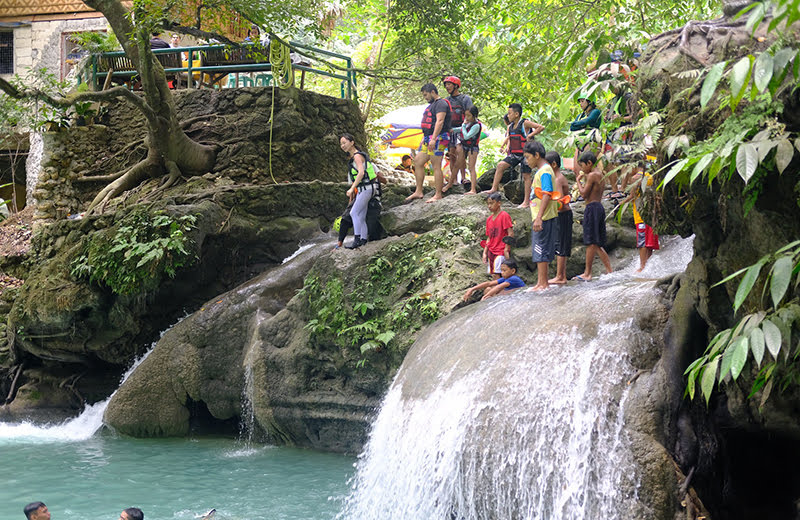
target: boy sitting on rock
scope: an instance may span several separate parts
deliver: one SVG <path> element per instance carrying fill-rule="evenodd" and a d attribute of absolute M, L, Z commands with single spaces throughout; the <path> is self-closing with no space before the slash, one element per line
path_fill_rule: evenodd
<path fill-rule="evenodd" d="M 487 281 L 470 288 L 466 291 L 463 297 L 463 301 L 469 301 L 470 297 L 475 290 L 485 290 L 481 301 L 501 293 L 507 293 L 519 288 L 525 287 L 525 283 L 516 275 L 517 271 L 517 265 L 515 261 L 507 258 L 500 266 L 501 272 L 501 277 L 496 280 Z"/>

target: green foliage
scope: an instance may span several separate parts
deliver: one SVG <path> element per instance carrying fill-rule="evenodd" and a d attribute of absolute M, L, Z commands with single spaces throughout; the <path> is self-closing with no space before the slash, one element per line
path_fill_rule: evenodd
<path fill-rule="evenodd" d="M 68 117 L 63 109 L 58 109 L 34 99 L 28 99 L 18 100 L 4 94 L 0 94 L 0 133 L 5 134 L 19 132 L 40 131 L 52 123 L 58 127 L 68 126 Z M 8 81 L 18 89 L 32 85 L 42 91 L 54 96 L 63 96 L 69 88 L 68 82 L 58 80 L 55 74 L 43 67 L 38 69 L 28 68 L 24 75 L 15 75 Z"/>
<path fill-rule="evenodd" d="M 685 371 L 688 378 L 686 393 L 694 399 L 699 379 L 701 392 L 707 403 L 716 384 L 721 383 L 727 378 L 736 381 L 751 357 L 760 370 L 752 386 L 750 396 L 763 389 L 762 406 L 770 394 L 776 375 L 781 375 L 780 384 L 782 388 L 800 382 L 799 350 L 796 337 L 792 343 L 793 328 L 800 328 L 800 305 L 798 305 L 797 290 L 800 285 L 800 239 L 781 248 L 774 253 L 763 257 L 757 262 L 730 275 L 715 285 L 721 285 L 742 276 L 734 297 L 733 312 L 738 312 L 749 298 L 765 268 L 771 265 L 763 281 L 763 289 L 760 299 L 752 305 L 763 310 L 755 310 L 741 318 L 733 328 L 721 331 L 712 340 L 703 356 L 694 361 Z M 762 367 L 766 351 L 773 358 Z"/>
<path fill-rule="evenodd" d="M 567 123 L 579 109 L 574 100 L 564 101 L 564 93 L 573 91 L 585 81 L 587 70 L 609 61 L 610 52 L 622 50 L 626 62 L 653 35 L 693 20 L 714 18 L 719 13 L 720 3 L 709 0 L 694 2 L 655 2 L 644 0 L 631 3 L 614 0 L 599 0 L 591 4 L 534 0 L 522 3 L 508 0 L 421 3 L 405 0 L 388 3 L 381 0 L 351 1 L 346 2 L 347 17 L 337 27 L 334 37 L 367 47 L 361 66 L 374 67 L 374 50 L 390 27 L 378 70 L 375 117 L 401 105 L 422 103 L 419 88 L 422 82 L 433 81 L 441 88 L 441 77 L 454 73 L 462 79 L 464 92 L 472 96 L 481 111 L 481 120 L 495 128 L 501 126 L 500 117 L 512 101 L 521 103 L 527 116 L 548 128 L 541 137 L 556 140 L 567 135 Z M 365 100 L 369 92 L 364 90 L 359 96 Z M 372 80 L 363 87 L 372 89 Z"/>
<path fill-rule="evenodd" d="M 454 247 L 458 243 L 472 243 L 478 238 L 472 224 L 459 216 L 446 217 L 443 227 L 447 232 L 432 232 L 392 243 L 370 259 L 366 267 L 344 281 L 337 276 L 314 273 L 306 277 L 301 293 L 305 296 L 309 319 L 305 327 L 311 334 L 312 342 L 321 349 L 326 345 L 334 345 L 345 353 L 347 357 L 354 360 L 357 367 L 364 366 L 369 354 L 383 352 L 404 353 L 413 340 L 413 334 L 425 324 L 435 321 L 441 314 L 439 301 L 430 293 L 421 292 L 426 283 L 438 275 L 439 264 L 438 251 Z"/>
<path fill-rule="evenodd" d="M 97 53 L 109 52 L 121 50 L 121 46 L 116 36 L 113 31 L 109 30 L 105 32 L 101 31 L 96 31 L 78 32 L 70 35 L 70 40 L 74 42 L 82 48 L 92 54 Z"/>
<path fill-rule="evenodd" d="M 783 106 L 780 102 L 771 100 L 767 95 L 759 95 L 756 100 L 726 119 L 708 138 L 691 145 L 687 136 L 674 136 L 664 141 L 667 156 L 672 156 L 681 149 L 683 158 L 670 163 L 661 170 L 669 168 L 661 184 L 663 186 L 674 181 L 682 185 L 691 185 L 699 178 L 704 177 L 709 184 L 716 179 L 726 181 L 736 171 L 747 184 L 752 179 L 758 167 L 769 157 L 781 162 L 785 169 L 794 153 L 790 135 L 783 124 L 778 121 L 778 117 L 782 112 Z M 769 155 L 774 149 L 776 154 Z"/>
<path fill-rule="evenodd" d="M 188 234 L 195 225 L 196 217 L 188 215 L 175 218 L 165 214 L 150 214 L 140 210 L 126 216 L 117 227 L 104 233 L 95 233 L 71 264 L 71 274 L 77 278 L 83 278 L 95 283 L 102 283 L 118 294 L 140 294 L 157 289 L 164 276 L 173 278 L 181 267 L 192 264 L 196 258 L 187 248 L 190 239 Z"/>
<path fill-rule="evenodd" d="M 662 187 L 676 178 L 683 184 L 688 180 L 680 174 L 691 173 L 687 184 L 691 184 L 702 175 L 711 183 L 721 171 L 737 172 L 746 184 L 750 182 L 759 167 L 768 157 L 774 160 L 781 174 L 789 164 L 795 152 L 793 143 L 800 144 L 798 137 L 786 131 L 785 125 L 778 123 L 775 117 L 783 108 L 778 96 L 800 78 L 798 48 L 777 46 L 756 56 L 748 55 L 740 59 L 727 70 L 727 62 L 717 63 L 708 70 L 701 89 L 701 108 L 710 110 L 709 104 L 715 96 L 720 103 L 716 110 L 730 109 L 733 115 L 709 138 L 692 147 L 684 146 L 684 158 L 666 166 L 670 168 L 662 183 Z M 675 140 L 679 136 L 674 136 L 665 141 L 667 157 L 672 157 L 676 151 Z M 721 77 L 729 75 L 729 89 L 720 91 Z M 736 111 L 743 99 L 749 100 L 748 105 L 741 111 Z M 759 14 L 759 7 L 751 7 L 754 16 Z"/>

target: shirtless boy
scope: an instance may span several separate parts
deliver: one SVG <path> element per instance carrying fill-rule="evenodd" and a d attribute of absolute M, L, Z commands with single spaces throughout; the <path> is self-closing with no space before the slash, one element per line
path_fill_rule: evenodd
<path fill-rule="evenodd" d="M 605 211 L 601 202 L 605 183 L 602 172 L 597 168 L 597 158 L 593 152 L 583 152 L 578 159 L 579 171 L 576 178 L 576 182 L 579 192 L 586 202 L 583 221 L 583 242 L 587 247 L 585 269 L 583 273 L 572 278 L 572 280 L 583 281 L 590 281 L 592 277 L 592 267 L 595 256 L 599 255 L 608 273 L 613 272 L 608 255 L 604 249 L 606 238 Z"/>

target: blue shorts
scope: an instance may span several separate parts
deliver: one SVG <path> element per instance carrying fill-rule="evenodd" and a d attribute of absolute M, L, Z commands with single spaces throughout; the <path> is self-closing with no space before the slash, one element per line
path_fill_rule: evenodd
<path fill-rule="evenodd" d="M 448 147 L 450 143 L 449 133 L 446 132 L 439 136 L 438 136 L 434 147 L 433 156 L 443 156 Z M 430 135 L 426 135 L 421 142 L 418 150 L 419 152 L 428 153 L 428 144 L 430 141 Z"/>
<path fill-rule="evenodd" d="M 542 231 L 532 231 L 532 259 L 534 263 L 549 262 L 553 260 L 555 256 L 556 239 L 559 231 L 558 222 L 558 218 L 552 218 L 542 222 Z"/>

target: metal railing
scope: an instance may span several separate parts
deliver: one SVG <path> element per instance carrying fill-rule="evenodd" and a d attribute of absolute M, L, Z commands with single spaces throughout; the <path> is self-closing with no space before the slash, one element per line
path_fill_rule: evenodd
<path fill-rule="evenodd" d="M 249 77 L 244 81 L 244 85 L 261 83 L 266 87 L 272 80 L 272 66 L 269 61 L 268 47 L 260 44 L 247 44 L 239 47 L 223 45 L 211 45 L 158 49 L 153 49 L 153 53 L 162 65 L 167 76 L 172 77 L 176 88 L 185 82 L 187 88 L 203 87 L 222 88 L 239 86 L 241 73 L 264 73 L 253 78 Z M 306 72 L 340 80 L 340 97 L 357 101 L 356 74 L 350 57 L 296 42 L 290 42 L 291 49 L 303 51 L 298 60 L 293 60 L 291 74 L 301 71 L 300 88 L 304 88 Z M 139 75 L 137 69 L 123 50 L 90 55 L 89 63 L 79 81 L 90 83 L 95 90 L 101 88 L 110 73 L 112 77 L 112 82 L 127 83 Z M 340 60 L 341 64 L 332 62 L 326 58 Z M 228 76 L 235 75 L 235 81 Z M 325 71 L 321 66 L 331 69 Z"/>

